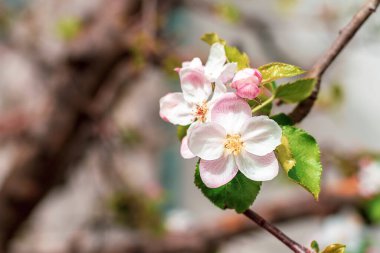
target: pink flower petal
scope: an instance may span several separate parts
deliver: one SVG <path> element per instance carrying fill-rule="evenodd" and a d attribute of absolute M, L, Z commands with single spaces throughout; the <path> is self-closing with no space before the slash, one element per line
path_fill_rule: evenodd
<path fill-rule="evenodd" d="M 160 99 L 160 114 L 161 118 L 173 124 L 180 125 L 188 125 L 194 121 L 194 117 L 191 106 L 185 101 L 182 93 L 170 93 Z"/>
<path fill-rule="evenodd" d="M 188 146 L 188 136 L 186 136 L 182 139 L 181 144 L 180 150 L 181 156 L 185 159 L 190 159 L 196 157 L 190 150 Z"/>
<path fill-rule="evenodd" d="M 219 158 L 223 155 L 224 151 L 224 145 L 226 133 L 223 127 L 217 124 L 218 123 L 209 122 L 207 123 L 201 124 L 197 127 L 191 130 L 189 134 L 189 138 L 188 143 L 190 151 L 197 156 L 205 160 L 214 160 Z"/>
<path fill-rule="evenodd" d="M 228 134 L 234 134 L 239 133 L 242 126 L 248 118 L 249 119 L 252 115 L 251 109 L 246 101 L 240 98 L 236 94 L 228 92 L 221 96 L 215 103 L 211 110 L 211 121 L 219 124 L 225 128 Z"/>
<path fill-rule="evenodd" d="M 259 93 L 260 92 L 259 85 L 262 79 L 262 77 L 259 71 L 255 69 L 254 69 L 247 68 L 240 71 L 238 71 L 232 81 L 231 86 L 232 88 L 236 89 L 237 95 L 243 98 L 250 99 L 254 99 Z"/>
<path fill-rule="evenodd" d="M 181 69 L 179 75 L 180 75 L 181 87 L 186 101 L 192 104 L 200 104 L 208 99 L 212 92 L 212 88 L 211 83 L 208 82 L 202 70 L 195 68 L 188 67 Z"/>
<path fill-rule="evenodd" d="M 260 156 L 265 155 L 273 151 L 281 142 L 282 131 L 278 124 L 274 121 L 270 119 L 266 116 L 259 116 L 248 119 L 242 127 L 241 132 L 241 138 L 244 143 L 246 150 L 252 154 Z"/>
<path fill-rule="evenodd" d="M 277 176 L 279 168 L 278 162 L 273 152 L 270 153 L 264 156 L 257 156 L 249 153 L 244 150 L 239 154 L 235 158 L 236 162 L 239 170 L 248 178 L 255 181 L 267 181 L 272 179 Z"/>
<path fill-rule="evenodd" d="M 205 160 L 201 160 L 199 165 L 200 173 L 201 178 L 205 185 L 210 188 L 217 188 L 230 182 L 236 175 L 238 171 L 237 166 L 234 160 L 234 157 L 230 155 L 226 155 L 219 158 L 220 159 L 209 161 Z"/>

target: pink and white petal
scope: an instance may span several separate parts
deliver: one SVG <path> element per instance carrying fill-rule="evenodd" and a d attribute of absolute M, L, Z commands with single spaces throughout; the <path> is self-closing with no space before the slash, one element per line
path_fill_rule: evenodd
<path fill-rule="evenodd" d="M 224 145 L 226 133 L 223 127 L 216 123 L 210 122 L 201 124 L 197 127 L 193 128 L 190 133 L 188 143 L 190 151 L 194 154 L 202 159 L 207 160 L 214 160 L 219 158 L 223 155 L 224 151 Z"/>
<path fill-rule="evenodd" d="M 265 155 L 273 151 L 277 146 L 281 144 L 282 131 L 279 125 L 274 121 L 270 119 L 266 116 L 258 116 L 250 118 L 246 121 L 241 130 L 241 138 L 244 143 L 246 150 L 252 154 L 260 156 Z"/>
<path fill-rule="evenodd" d="M 212 92 L 212 86 L 210 82 L 208 82 L 202 70 L 196 68 L 192 68 L 182 68 L 179 73 L 180 77 L 181 85 L 182 90 L 186 101 L 192 104 L 200 104 L 208 99 Z"/>
<path fill-rule="evenodd" d="M 199 69 L 203 68 L 202 62 L 201 62 L 200 58 L 196 57 L 195 59 L 194 57 L 192 61 L 186 61 L 182 63 L 182 68 L 190 67 L 191 68 L 201 68 Z"/>
<path fill-rule="evenodd" d="M 184 98 L 182 93 L 176 92 L 178 93 L 170 93 L 160 99 L 160 117 L 165 120 L 173 124 L 180 125 L 188 125 L 192 123 L 194 119 L 194 115 L 193 114 L 191 105 L 186 102 Z"/>
<path fill-rule="evenodd" d="M 233 62 L 234 63 L 229 63 L 225 64 L 220 75 L 218 79 L 224 84 L 232 80 L 236 72 L 237 68 L 237 63 Z"/>
<path fill-rule="evenodd" d="M 255 181 L 267 181 L 272 179 L 277 176 L 279 169 L 278 162 L 273 152 L 270 153 L 264 156 L 258 156 L 251 154 L 244 150 L 240 154 L 235 157 L 236 162 L 239 170 L 248 178 Z"/>
<path fill-rule="evenodd" d="M 209 80 L 209 81 L 214 82 L 220 75 L 223 69 L 224 63 L 225 63 L 227 58 L 226 57 L 225 52 L 224 45 L 223 45 L 219 43 L 214 43 L 211 47 L 209 56 L 207 61 L 205 65 L 205 73 Z"/>
<path fill-rule="evenodd" d="M 182 139 L 181 144 L 180 150 L 181 156 L 185 159 L 190 159 L 196 157 L 190 150 L 188 146 L 188 136 L 186 136 Z"/>
<path fill-rule="evenodd" d="M 228 183 L 237 175 L 238 169 L 233 156 L 231 155 L 224 155 L 218 159 L 209 161 L 205 160 L 201 160 L 199 165 L 200 175 L 202 180 L 207 187 L 212 188 L 217 188 Z"/>
<path fill-rule="evenodd" d="M 226 130 L 228 134 L 236 134 L 240 133 L 240 130 L 243 125 L 252 115 L 251 109 L 247 102 L 243 99 L 239 97 L 234 93 L 228 92 L 218 98 L 211 110 L 211 121 L 219 124 L 223 126 Z"/>

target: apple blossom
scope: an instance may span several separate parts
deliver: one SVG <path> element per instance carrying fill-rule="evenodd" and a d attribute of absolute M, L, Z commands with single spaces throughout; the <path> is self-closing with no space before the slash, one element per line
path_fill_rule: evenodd
<path fill-rule="evenodd" d="M 380 162 L 375 160 L 371 160 L 369 161 L 361 162 L 361 165 L 358 174 L 358 183 L 359 193 L 364 196 L 369 197 L 377 194 L 380 193 Z"/>
<path fill-rule="evenodd" d="M 256 69 L 249 68 L 245 68 L 245 69 L 238 71 L 234 77 L 232 81 L 231 86 L 232 88 L 236 89 L 236 94 L 242 98 L 250 99 L 254 99 L 259 93 L 260 92 L 259 85 L 261 83 L 262 77 L 261 73 Z"/>
<path fill-rule="evenodd" d="M 190 131 L 188 143 L 190 151 L 201 158 L 199 167 L 202 180 L 208 188 L 217 188 L 227 183 L 234 178 L 239 170 L 249 179 L 257 181 L 264 181 L 273 179 L 278 173 L 279 165 L 273 151 L 281 142 L 282 131 L 276 122 L 265 116 L 252 117 L 251 109 L 247 102 L 233 93 L 226 93 L 217 100 L 211 110 L 211 117 L 210 121 L 200 125 Z"/>

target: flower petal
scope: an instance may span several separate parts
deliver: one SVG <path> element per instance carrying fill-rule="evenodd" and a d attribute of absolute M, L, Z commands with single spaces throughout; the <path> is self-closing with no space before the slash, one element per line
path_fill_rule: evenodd
<path fill-rule="evenodd" d="M 278 162 L 273 152 L 270 153 L 264 156 L 258 156 L 251 154 L 244 150 L 240 154 L 235 157 L 236 162 L 239 170 L 248 178 L 255 181 L 267 181 L 273 179 L 278 173 L 279 167 Z"/>
<path fill-rule="evenodd" d="M 194 57 L 192 61 L 186 61 L 182 63 L 182 68 L 190 67 L 193 68 L 198 68 L 202 69 L 203 67 L 202 63 L 200 59 L 201 58 L 196 57 L 195 59 Z"/>
<path fill-rule="evenodd" d="M 223 127 L 218 124 L 212 122 L 208 122 L 200 125 L 197 127 L 191 130 L 188 142 L 189 148 L 193 154 L 205 160 L 214 160 L 219 158 L 223 155 L 224 149 L 224 145 L 226 133 Z"/>
<path fill-rule="evenodd" d="M 225 84 L 233 79 L 234 76 L 237 69 L 237 63 L 233 62 L 234 63 L 229 63 L 225 64 L 219 77 L 217 78 L 219 79 Z"/>
<path fill-rule="evenodd" d="M 209 161 L 205 160 L 201 160 L 199 165 L 200 175 L 202 180 L 207 187 L 212 188 L 217 188 L 228 183 L 237 175 L 238 169 L 233 156 L 231 155 L 224 155 L 218 159 Z"/>
<path fill-rule="evenodd" d="M 195 156 L 190 150 L 188 146 L 188 137 L 187 135 L 182 139 L 181 144 L 180 150 L 181 156 L 185 159 L 190 159 L 195 157 Z"/>
<path fill-rule="evenodd" d="M 251 109 L 247 102 L 236 95 L 236 94 L 229 92 L 221 96 L 215 103 L 211 110 L 211 121 L 219 124 L 223 126 L 226 130 L 228 134 L 233 134 L 240 133 L 241 128 L 247 119 L 249 119 L 252 115 Z"/>
<path fill-rule="evenodd" d="M 222 72 L 224 64 L 225 63 L 227 58 L 226 57 L 225 52 L 224 45 L 223 45 L 219 43 L 214 43 L 211 47 L 209 56 L 205 66 L 205 73 L 210 82 L 215 82 L 215 80 L 219 77 Z"/>
<path fill-rule="evenodd" d="M 178 93 L 170 93 L 160 99 L 160 117 L 165 120 L 173 124 L 182 125 L 188 125 L 193 122 L 194 118 L 192 111 L 192 107 L 185 100 L 182 93 L 176 92 Z"/>
<path fill-rule="evenodd" d="M 270 119 L 266 116 L 256 116 L 258 117 L 253 117 L 246 121 L 241 130 L 241 138 L 245 145 L 245 149 L 252 154 L 260 156 L 265 155 L 273 151 L 281 142 L 282 131 L 278 124 L 274 121 Z"/>
<path fill-rule="evenodd" d="M 200 104 L 208 99 L 212 92 L 212 86 L 210 82 L 208 82 L 204 74 L 203 70 L 197 68 L 187 67 L 181 69 L 179 73 L 180 77 L 181 85 L 182 90 L 186 101 L 192 104 Z"/>

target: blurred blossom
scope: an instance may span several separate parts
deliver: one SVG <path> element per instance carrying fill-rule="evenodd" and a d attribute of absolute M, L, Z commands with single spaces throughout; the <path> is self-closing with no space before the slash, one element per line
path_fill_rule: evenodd
<path fill-rule="evenodd" d="M 167 231 L 172 232 L 185 232 L 192 228 L 194 225 L 194 218 L 190 212 L 184 209 L 174 209 L 169 212 L 168 212 L 165 224 L 166 226 Z"/>
<path fill-rule="evenodd" d="M 378 160 L 368 160 L 364 161 L 363 159 L 360 164 L 360 168 L 358 174 L 358 179 L 359 193 L 364 196 L 372 196 L 380 192 L 380 161 Z"/>

